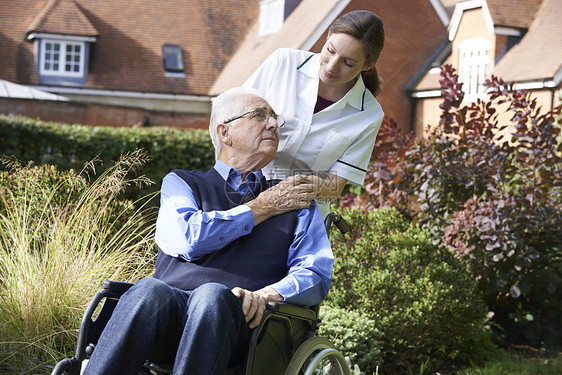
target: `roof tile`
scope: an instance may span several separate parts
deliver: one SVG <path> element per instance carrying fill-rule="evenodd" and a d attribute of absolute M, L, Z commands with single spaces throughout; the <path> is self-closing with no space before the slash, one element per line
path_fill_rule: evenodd
<path fill-rule="evenodd" d="M 273 34 L 262 36 L 258 35 L 259 19 L 254 22 L 244 42 L 232 57 L 210 90 L 210 94 L 217 94 L 231 87 L 241 85 L 275 49 L 284 47 L 299 48 L 306 42 L 306 38 L 319 26 L 338 2 L 337 0 L 302 0 L 298 7 L 288 17 L 279 31 Z"/>
<path fill-rule="evenodd" d="M 521 28 L 528 28 L 531 24 L 541 2 L 541 0 L 487 0 L 486 3 L 495 26 L 503 26 Z"/>
<path fill-rule="evenodd" d="M 67 19 L 70 12 L 80 12 L 97 32 L 97 42 L 92 44 L 89 69 L 85 87 L 89 89 L 115 90 L 198 95 L 207 95 L 210 87 L 235 51 L 242 42 L 259 13 L 259 0 L 208 0 L 204 1 L 182 0 L 149 2 L 144 0 L 131 0 L 115 2 L 110 0 L 0 0 L 0 50 L 4 51 L 0 64 L 0 77 L 9 81 L 33 85 L 39 84 L 39 77 L 35 67 L 34 45 L 24 39 L 30 30 L 70 34 L 64 26 L 66 21 L 76 30 L 81 26 L 72 26 L 79 16 Z M 163 65 L 162 44 L 175 44 L 182 47 L 185 67 L 185 77 L 166 77 Z"/>
<path fill-rule="evenodd" d="M 562 38 L 560 38 L 562 13 L 562 0 L 543 0 L 541 5 L 528 32 L 519 43 L 515 46 L 499 61 L 494 70 L 494 74 L 501 77 L 508 82 L 515 81 L 525 81 L 551 79 L 562 67 Z"/>
<path fill-rule="evenodd" d="M 33 20 L 28 28 L 28 32 L 40 32 L 57 34 L 72 35 L 95 36 L 99 33 L 79 8 L 73 0 L 49 0 Z"/>

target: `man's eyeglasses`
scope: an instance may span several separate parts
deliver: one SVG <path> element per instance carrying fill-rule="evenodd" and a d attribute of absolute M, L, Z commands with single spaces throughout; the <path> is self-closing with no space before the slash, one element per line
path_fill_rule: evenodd
<path fill-rule="evenodd" d="M 252 114 L 251 118 L 254 118 L 261 122 L 266 123 L 271 116 L 277 123 L 278 128 L 282 128 L 285 123 L 285 119 L 280 115 L 274 113 L 272 114 L 263 109 L 258 108 L 244 113 L 240 115 L 236 116 L 224 121 L 224 124 L 227 124 L 235 120 L 239 119 L 248 114 Z"/>

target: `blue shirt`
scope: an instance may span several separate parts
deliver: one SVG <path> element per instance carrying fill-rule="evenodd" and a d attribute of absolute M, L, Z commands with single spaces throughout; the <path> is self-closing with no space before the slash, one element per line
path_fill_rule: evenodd
<path fill-rule="evenodd" d="M 174 173 L 169 173 L 163 180 L 161 191 L 161 203 L 157 221 L 155 239 L 158 246 L 164 253 L 190 261 L 199 259 L 222 248 L 241 236 L 250 234 L 254 226 L 254 217 L 250 208 L 244 204 L 228 210 L 204 212 L 199 209 L 189 185 L 181 178 Z M 287 266 L 289 270 L 286 277 L 270 286 L 282 295 L 285 301 L 302 305 L 313 305 L 318 303 L 327 295 L 330 285 L 333 262 L 333 256 L 321 215 L 314 203 L 310 208 L 299 210 L 297 217 L 297 224 L 293 233 L 294 240 L 288 251 Z M 251 172 L 243 182 L 239 172 L 219 160 L 214 167 L 231 188 L 241 194 L 254 190 L 258 187 L 262 177 L 261 171 Z"/>

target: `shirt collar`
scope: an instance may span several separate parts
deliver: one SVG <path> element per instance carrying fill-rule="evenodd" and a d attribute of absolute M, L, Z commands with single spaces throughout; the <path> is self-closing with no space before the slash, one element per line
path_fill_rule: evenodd
<path fill-rule="evenodd" d="M 253 192 L 259 187 L 262 179 L 263 175 L 261 170 L 256 171 L 248 174 L 245 182 L 242 182 L 242 180 L 240 172 L 234 168 L 219 160 L 217 160 L 214 168 L 221 176 L 233 190 L 238 191 L 243 194 L 249 191 Z"/>
<path fill-rule="evenodd" d="M 319 78 L 319 71 L 320 63 L 318 54 L 312 54 L 302 61 L 299 65 L 297 69 L 299 71 L 311 78 Z"/>
<path fill-rule="evenodd" d="M 366 87 L 360 73 L 355 84 L 338 103 L 338 106 L 345 106 L 345 104 L 349 104 L 358 110 L 363 111 L 364 107 L 364 99 L 366 92 Z M 310 78 L 319 79 L 319 69 L 320 67 L 319 54 L 314 54 L 303 60 L 297 69 Z"/>

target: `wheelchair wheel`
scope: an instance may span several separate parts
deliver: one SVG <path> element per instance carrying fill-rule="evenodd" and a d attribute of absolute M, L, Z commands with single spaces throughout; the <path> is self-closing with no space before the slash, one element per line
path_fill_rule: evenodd
<path fill-rule="evenodd" d="M 345 375 L 350 375 L 350 370 L 342 354 L 336 350 L 332 343 L 324 337 L 312 337 L 305 341 L 297 350 L 291 360 L 285 372 L 285 375 L 318 375 L 322 374 Z"/>

